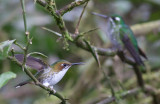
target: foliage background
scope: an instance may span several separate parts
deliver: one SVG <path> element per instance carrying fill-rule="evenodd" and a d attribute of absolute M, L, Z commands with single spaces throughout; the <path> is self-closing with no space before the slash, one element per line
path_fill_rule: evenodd
<path fill-rule="evenodd" d="M 71 43 L 69 47 L 69 51 L 63 50 L 63 42 L 57 42 L 58 37 L 51 33 L 42 29 L 41 27 L 46 27 L 55 31 L 60 32 L 53 18 L 41 7 L 32 1 L 28 0 L 25 0 L 26 4 L 27 25 L 30 33 L 33 38 L 33 44 L 29 47 L 29 52 L 35 51 L 43 53 L 50 58 L 44 60 L 51 63 L 59 59 L 64 59 L 73 62 L 77 62 L 81 61 L 85 62 L 85 65 L 71 68 L 67 73 L 63 79 L 56 87 L 57 91 L 60 91 L 61 94 L 67 98 L 69 98 L 69 102 L 72 104 L 93 104 L 100 101 L 105 98 L 110 96 L 110 89 L 106 81 L 98 67 L 93 57 L 90 53 L 79 48 L 75 45 Z M 104 14 L 119 14 L 123 17 L 127 24 L 131 26 L 135 24 L 146 23 L 151 21 L 160 20 L 160 0 L 116 0 L 112 1 L 108 0 L 91 0 L 88 5 L 85 12 L 79 27 L 80 32 L 84 32 L 97 27 L 104 27 L 104 21 L 92 15 L 91 16 L 91 12 L 98 12 Z M 11 70 L 17 74 L 17 78 L 9 82 L 7 85 L 0 89 L 0 100 L 1 104 L 41 104 L 60 103 L 59 99 L 53 96 L 48 96 L 47 92 L 39 88 L 32 85 L 27 85 L 19 89 L 15 89 L 14 86 L 18 83 L 28 78 L 18 65 L 8 60 L 0 60 L 0 73 L 2 73 Z M 18 43 L 25 44 L 26 40 L 24 33 L 24 26 L 23 21 L 22 12 L 19 0 L 0 0 L 0 42 L 11 39 L 17 39 Z M 137 34 L 135 34 L 138 40 L 140 47 L 144 50 L 148 57 L 150 61 L 145 62 L 149 72 L 143 75 L 144 79 L 147 84 L 152 85 L 158 90 L 160 86 L 160 82 L 159 78 L 160 74 L 159 70 L 160 66 L 160 26 L 150 32 L 144 34 L 140 32 Z M 119 93 L 129 89 L 135 88 L 137 86 L 135 76 L 132 71 L 130 66 L 121 62 L 117 57 L 104 57 L 100 56 L 100 60 L 103 67 L 106 73 L 110 78 L 115 89 L 117 93 Z M 76 25 L 82 10 L 84 6 L 80 6 L 75 8 L 71 11 L 65 14 L 63 17 L 65 21 L 67 29 L 72 33 L 74 33 Z M 104 48 L 110 47 L 109 45 L 109 41 L 104 33 L 99 30 L 90 33 L 84 37 L 90 40 L 93 45 Z M 119 104 L 149 104 L 152 102 L 152 98 L 139 92 L 136 96 L 132 96 L 125 99 L 119 99 Z M 57 6 L 59 9 L 74 0 L 56 0 Z M 18 47 L 14 46 L 16 53 L 21 53 L 22 51 Z M 148 30 L 142 28 L 140 30 L 144 31 Z"/>

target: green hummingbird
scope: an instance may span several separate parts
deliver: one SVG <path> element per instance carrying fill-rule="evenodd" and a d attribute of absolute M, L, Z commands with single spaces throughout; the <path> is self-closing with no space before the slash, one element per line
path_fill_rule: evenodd
<path fill-rule="evenodd" d="M 122 17 L 116 14 L 112 15 L 109 16 L 96 13 L 92 13 L 95 15 L 97 15 L 106 19 L 107 21 L 107 26 L 105 27 L 107 34 L 110 39 L 111 43 L 113 44 L 114 48 L 118 49 L 119 52 L 123 52 L 124 49 L 127 49 L 130 54 L 133 58 L 136 64 L 140 65 L 144 65 L 144 64 L 140 56 L 145 57 L 143 58 L 147 59 L 147 56 L 145 54 L 138 45 L 138 43 L 132 31 L 129 26 L 125 24 L 125 22 Z M 121 59 L 122 61 L 124 60 L 122 59 Z"/>
<path fill-rule="evenodd" d="M 59 82 L 64 76 L 70 67 L 74 65 L 79 65 L 83 64 L 82 62 L 76 63 L 71 63 L 65 60 L 61 60 L 57 61 L 54 63 L 50 65 L 47 64 L 40 59 L 30 56 L 28 56 L 26 60 L 26 66 L 31 67 L 29 68 L 35 69 L 37 70 L 37 74 L 35 75 L 39 81 L 39 82 L 43 84 L 44 86 L 49 87 L 52 89 L 53 89 L 53 86 Z M 16 85 L 16 88 L 18 88 L 24 85 L 28 84 L 32 84 L 34 83 L 30 80 L 26 80 L 28 81 L 25 81 Z M 22 63 L 23 61 L 24 55 L 22 54 L 16 54 L 15 57 L 18 61 Z"/>

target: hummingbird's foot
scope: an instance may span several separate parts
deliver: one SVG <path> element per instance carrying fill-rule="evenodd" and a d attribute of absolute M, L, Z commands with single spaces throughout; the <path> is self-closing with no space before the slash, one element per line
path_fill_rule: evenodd
<path fill-rule="evenodd" d="M 51 94 L 55 94 L 56 92 L 56 90 L 52 89 L 53 92 L 50 92 L 48 93 L 50 97 Z"/>
<path fill-rule="evenodd" d="M 55 95 L 56 91 L 53 87 L 54 86 L 50 86 L 50 88 L 53 92 Z"/>
<path fill-rule="evenodd" d="M 55 95 L 56 91 L 56 90 L 52 89 Z"/>

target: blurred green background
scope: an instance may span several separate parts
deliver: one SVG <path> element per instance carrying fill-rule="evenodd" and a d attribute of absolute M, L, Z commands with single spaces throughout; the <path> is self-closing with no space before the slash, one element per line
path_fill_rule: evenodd
<path fill-rule="evenodd" d="M 64 44 L 61 41 L 57 42 L 58 37 L 55 35 L 47 31 L 42 29 L 41 27 L 46 27 L 55 31 L 60 32 L 55 22 L 53 17 L 48 14 L 42 7 L 37 4 L 32 0 L 25 0 L 26 8 L 27 26 L 31 36 L 33 37 L 33 44 L 29 47 L 29 52 L 34 52 L 32 51 L 40 52 L 48 56 L 48 59 L 42 59 L 51 64 L 59 59 L 63 59 L 67 60 L 71 62 L 85 62 L 85 65 L 81 66 L 76 66 L 70 69 L 62 80 L 55 88 L 64 96 L 70 100 L 67 101 L 73 104 L 94 104 L 99 101 L 111 95 L 109 86 L 102 73 L 99 69 L 92 55 L 88 52 L 84 50 L 79 48 L 75 45 L 70 42 L 69 51 L 63 49 Z M 160 0 L 90 0 L 90 1 L 82 18 L 79 29 L 81 33 L 97 27 L 104 27 L 104 21 L 97 17 L 92 15 L 91 12 L 96 12 L 104 14 L 118 14 L 123 17 L 127 24 L 131 26 L 135 24 L 145 23 L 153 21 L 160 20 Z M 13 88 L 15 85 L 29 78 L 24 73 L 21 68 L 11 61 L 6 59 L 7 60 L 0 60 L 0 73 L 8 71 L 12 71 L 16 73 L 17 77 L 9 82 L 7 85 L 0 89 L 0 104 L 56 104 L 60 103 L 59 99 L 53 96 L 49 96 L 47 92 L 33 85 L 27 85 L 18 89 Z M 16 39 L 20 44 L 25 45 L 26 41 L 26 38 L 24 34 L 24 28 L 22 12 L 20 0 L 0 0 L 0 42 L 8 40 Z M 159 27 L 145 34 L 135 34 L 137 39 L 140 46 L 145 52 L 150 60 L 145 62 L 149 71 L 147 74 L 144 74 L 144 78 L 146 83 L 152 85 L 158 89 L 160 86 L 160 41 L 160 25 Z M 100 56 L 100 60 L 103 67 L 106 73 L 110 77 L 117 94 L 123 91 L 119 83 L 120 81 L 125 90 L 133 88 L 137 86 L 134 73 L 128 65 L 123 63 L 119 60 L 117 56 L 113 57 L 106 57 Z M 74 33 L 76 25 L 82 10 L 84 6 L 80 6 L 75 8 L 71 11 L 67 13 L 63 16 L 66 26 L 70 33 Z M 104 32 L 99 30 L 89 33 L 85 38 L 90 40 L 92 45 L 103 48 L 109 47 L 109 42 Z M 151 104 L 152 98 L 141 93 L 136 96 L 132 96 L 125 99 L 120 99 L 120 104 Z M 56 0 L 58 10 L 74 0 Z M 17 47 L 13 45 L 16 53 L 22 53 L 22 51 Z"/>

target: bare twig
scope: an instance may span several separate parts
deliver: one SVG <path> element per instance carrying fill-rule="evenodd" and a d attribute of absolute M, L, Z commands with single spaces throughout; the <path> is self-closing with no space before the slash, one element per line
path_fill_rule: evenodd
<path fill-rule="evenodd" d="M 105 77 L 108 84 L 111 90 L 112 96 L 113 97 L 115 98 L 115 101 L 117 101 L 116 98 L 117 100 L 116 95 L 116 94 L 113 86 L 109 76 L 106 75 L 103 69 L 102 68 L 102 72 L 104 76 Z"/>
<path fill-rule="evenodd" d="M 14 44 L 19 47 L 19 48 L 23 50 L 25 48 L 21 45 L 16 41 L 15 40 Z"/>
<path fill-rule="evenodd" d="M 25 5 L 24 0 L 20 0 L 21 2 L 22 9 L 23 13 L 22 12 L 23 15 L 24 25 L 25 31 L 26 36 L 27 34 L 27 28 L 26 15 Z"/>
<path fill-rule="evenodd" d="M 47 4 L 45 0 L 37 0 L 34 2 L 36 2 L 41 5 L 41 6 L 46 7 Z"/>
<path fill-rule="evenodd" d="M 24 57 L 22 65 L 22 69 L 24 70 L 24 68 L 26 61 L 27 52 L 30 44 L 30 40 L 29 33 L 27 29 L 26 17 L 25 6 L 24 0 L 21 0 L 21 5 L 23 12 L 23 18 L 25 30 L 25 34 L 27 38 L 27 42 L 26 47 L 22 48 L 24 52 Z"/>
<path fill-rule="evenodd" d="M 79 1 L 75 1 L 67 5 L 61 9 L 57 11 L 57 14 L 63 15 L 68 12 L 72 10 L 74 8 L 84 4 L 85 3 L 89 1 L 90 0 L 77 0 Z"/>
<path fill-rule="evenodd" d="M 133 96 L 140 92 L 142 90 L 139 88 L 134 88 L 136 89 L 132 89 L 124 92 L 119 95 L 119 97 L 123 99 L 124 98 L 131 96 Z M 116 100 L 117 99 L 113 96 L 108 98 L 107 98 L 97 103 L 98 104 L 107 104 L 112 102 Z"/>
<path fill-rule="evenodd" d="M 46 30 L 60 37 L 62 37 L 62 34 L 59 33 L 52 30 L 45 27 L 42 27 L 42 29 Z"/>
<path fill-rule="evenodd" d="M 78 22 L 76 26 L 75 33 L 75 35 L 78 35 L 79 33 L 79 25 L 83 15 L 88 3 L 87 1 L 86 3 L 79 18 Z"/>
<path fill-rule="evenodd" d="M 159 104 L 157 101 L 156 94 L 160 93 L 156 90 L 154 90 L 156 89 L 151 86 L 148 86 L 148 85 L 143 88 L 145 89 L 139 88 L 141 87 L 135 88 L 127 91 L 121 92 L 123 93 L 116 95 L 123 99 L 127 97 L 136 95 L 141 92 L 145 90 L 147 92 L 151 94 L 154 94 L 152 95 L 156 97 L 153 98 L 154 104 Z M 105 99 L 98 102 L 97 104 L 108 104 L 113 102 L 117 99 L 114 97 L 115 96 L 111 97 Z"/>
<path fill-rule="evenodd" d="M 63 16 L 64 14 L 70 11 L 74 8 L 84 4 L 85 3 L 89 1 L 90 0 L 78 0 L 80 1 L 75 1 L 67 5 L 61 9 L 56 11 L 56 14 L 59 15 Z M 47 5 L 47 3 L 43 0 L 36 0 L 37 3 L 44 7 L 48 6 Z"/>
<path fill-rule="evenodd" d="M 86 35 L 90 33 L 91 32 L 98 30 L 100 28 L 94 28 L 85 32 L 80 32 L 82 33 L 78 34 L 79 35 L 75 37 L 74 41 L 76 42 L 78 39 L 86 34 Z"/>

